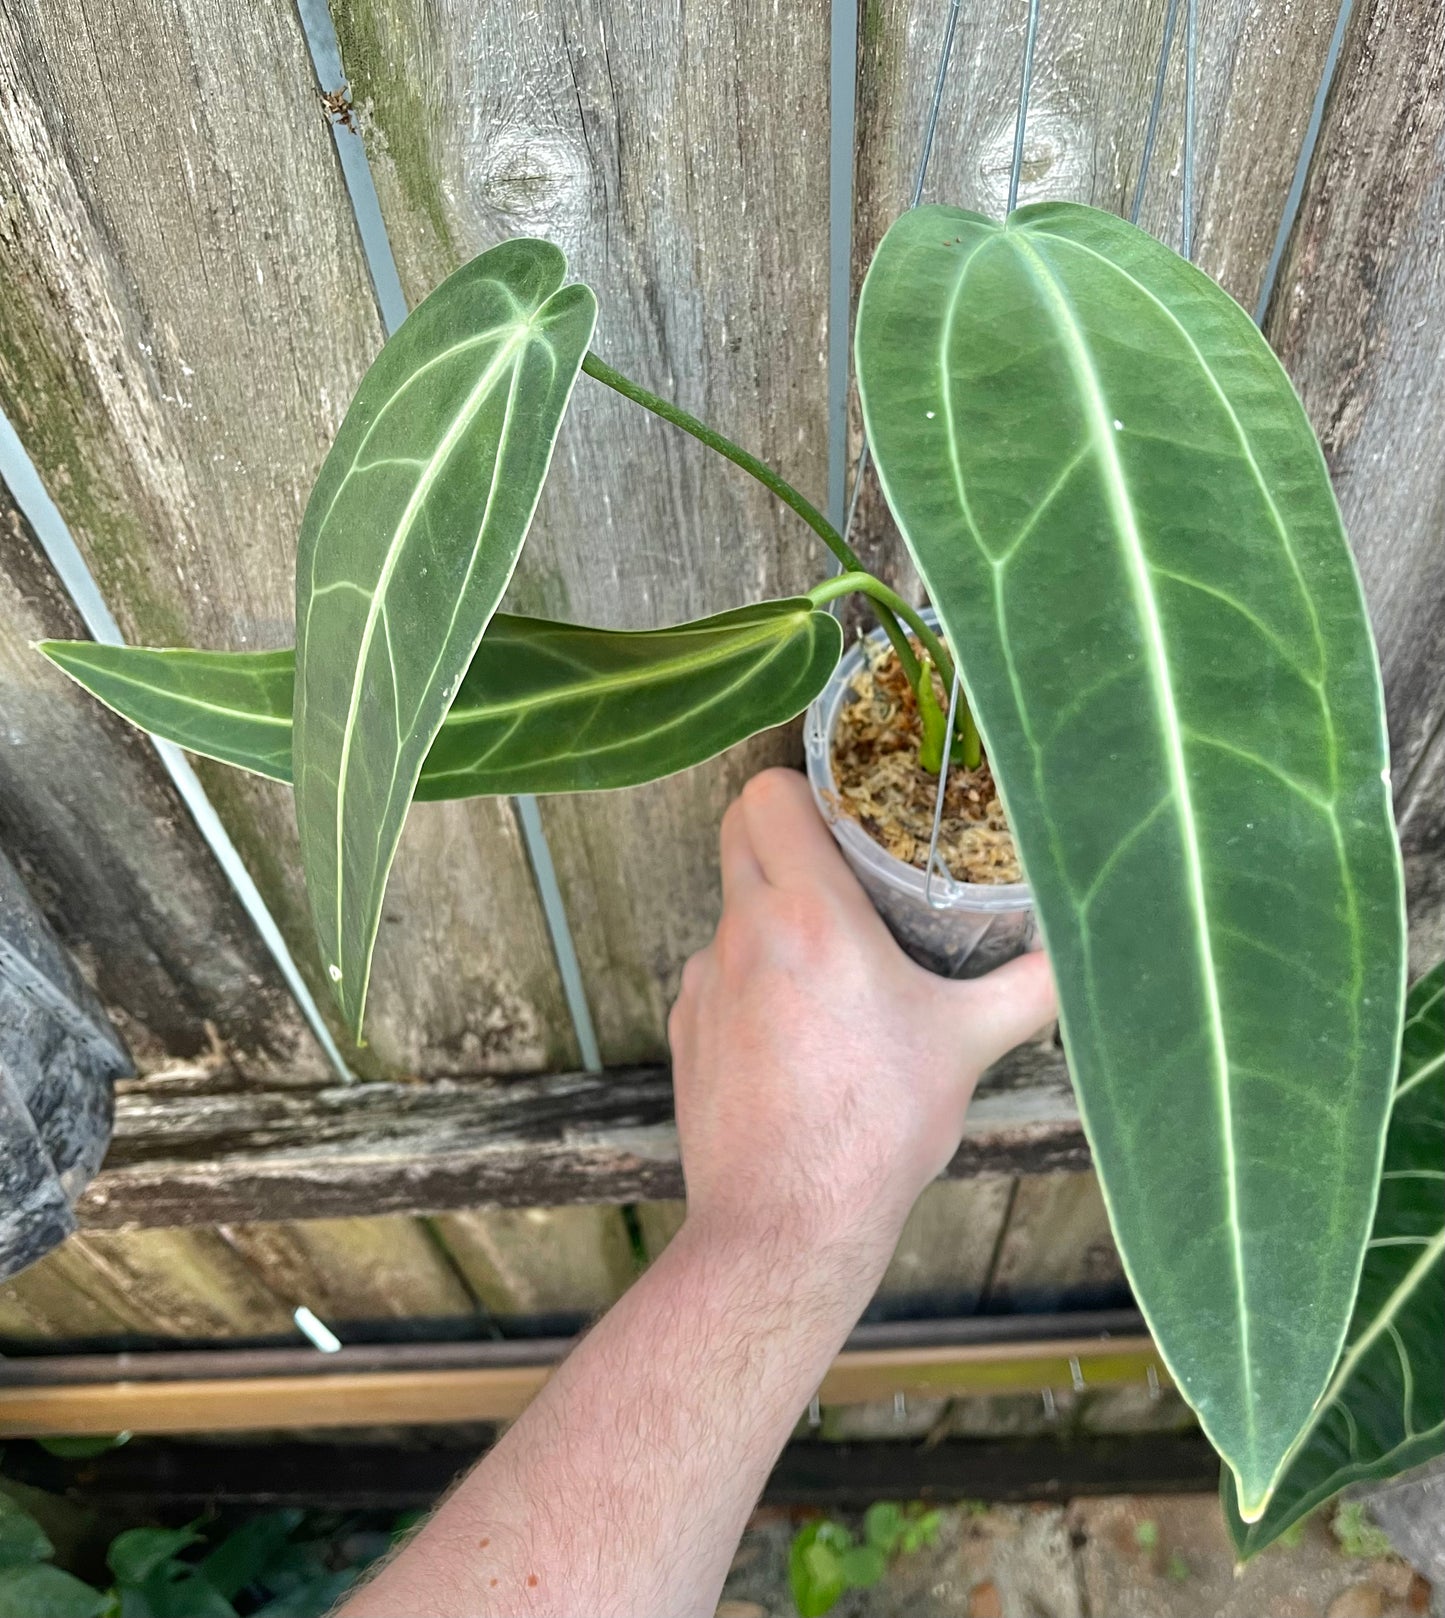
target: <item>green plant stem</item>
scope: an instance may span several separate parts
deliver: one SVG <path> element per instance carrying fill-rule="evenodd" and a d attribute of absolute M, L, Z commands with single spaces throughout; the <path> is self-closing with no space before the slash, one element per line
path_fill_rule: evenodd
<path fill-rule="evenodd" d="M 862 574 L 862 563 L 841 534 L 811 502 L 763 462 L 680 407 L 627 378 L 590 351 L 584 356 L 581 369 L 589 376 L 684 431 L 752 476 L 799 516 L 815 532 L 846 571 Z M 877 602 L 877 617 L 916 691 L 920 666 L 891 606 Z"/>
<path fill-rule="evenodd" d="M 882 581 L 858 568 L 823 581 L 806 593 L 816 607 L 845 594 L 860 593 L 869 598 L 875 606 L 888 609 L 904 622 L 917 638 L 942 678 L 946 689 L 950 687 L 954 676 L 954 665 L 950 654 L 939 636 L 925 621 L 917 610 Z"/>
<path fill-rule="evenodd" d="M 956 667 L 946 646 L 912 606 L 874 576 L 859 570 L 838 575 L 821 583 L 808 592 L 809 599 L 817 606 L 844 594 L 856 591 L 868 597 L 880 611 L 886 608 L 903 620 L 918 638 L 932 667 L 937 668 L 946 690 L 951 689 Z M 982 758 L 981 738 L 964 693 L 960 690 L 954 728 L 961 742 L 961 760 L 965 768 L 978 769 Z M 927 671 L 920 671 L 920 680 L 909 677 L 922 713 L 926 712 L 921 685 Z"/>
<path fill-rule="evenodd" d="M 899 620 L 908 624 L 949 689 L 955 676 L 953 661 L 941 640 L 905 600 L 864 570 L 860 559 L 833 525 L 811 502 L 766 464 L 682 408 L 632 381 L 588 350 L 580 366 L 586 374 L 687 433 L 755 478 L 810 526 L 846 571 L 807 593 L 816 606 L 853 591 L 867 595 L 916 696 L 926 675 Z M 963 742 L 963 761 L 968 768 L 977 768 L 982 753 L 978 731 L 962 693 L 955 727 Z"/>

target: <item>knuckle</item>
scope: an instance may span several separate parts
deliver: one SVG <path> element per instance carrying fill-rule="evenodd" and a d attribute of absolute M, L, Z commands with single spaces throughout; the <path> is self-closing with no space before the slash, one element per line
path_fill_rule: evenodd
<path fill-rule="evenodd" d="M 766 769 L 753 776 L 744 786 L 740 802 L 761 808 L 776 805 L 794 794 L 799 777 L 797 772 L 781 766 L 775 766 Z"/>
<path fill-rule="evenodd" d="M 769 940 L 774 949 L 790 957 L 814 957 L 830 941 L 834 920 L 826 901 L 813 894 L 775 890 L 767 900 L 767 923 Z"/>
<path fill-rule="evenodd" d="M 756 959 L 755 930 L 742 911 L 735 909 L 725 911 L 718 924 L 714 939 L 720 969 L 729 976 L 735 976 L 747 971 Z"/>
<path fill-rule="evenodd" d="M 683 1000 L 675 1001 L 668 1015 L 666 1028 L 669 1045 L 675 1048 L 679 1043 L 684 1024 L 686 1014 L 683 1005 Z"/>
<path fill-rule="evenodd" d="M 702 952 L 699 951 L 688 958 L 684 964 L 680 978 L 680 991 L 678 1001 L 674 1006 L 674 1016 L 683 999 L 695 999 L 701 987 L 701 982 L 705 969 Z"/>

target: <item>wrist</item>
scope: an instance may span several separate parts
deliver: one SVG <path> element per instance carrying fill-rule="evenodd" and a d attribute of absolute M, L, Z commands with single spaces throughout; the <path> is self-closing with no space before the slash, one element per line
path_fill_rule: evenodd
<path fill-rule="evenodd" d="M 740 1296 L 754 1300 L 761 1309 L 778 1302 L 842 1321 L 844 1334 L 854 1324 L 876 1290 L 896 1244 L 898 1234 L 832 1220 L 814 1210 L 785 1213 L 781 1211 L 690 1206 L 684 1224 L 668 1250 L 680 1260 L 735 1282 Z"/>

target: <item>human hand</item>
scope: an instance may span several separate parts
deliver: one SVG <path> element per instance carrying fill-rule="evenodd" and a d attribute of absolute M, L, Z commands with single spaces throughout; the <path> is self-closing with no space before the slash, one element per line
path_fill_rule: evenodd
<path fill-rule="evenodd" d="M 687 963 L 669 1025 L 689 1224 L 775 1239 L 815 1255 L 837 1248 L 855 1266 L 882 1271 L 919 1192 L 945 1167 L 959 1145 L 966 1108 L 982 1071 L 1057 1015 L 1052 976 L 1042 953 L 1024 955 L 983 978 L 955 982 L 935 976 L 905 957 L 850 871 L 797 771 L 772 768 L 751 780 L 723 818 L 721 837 L 723 912 L 713 940 Z"/>

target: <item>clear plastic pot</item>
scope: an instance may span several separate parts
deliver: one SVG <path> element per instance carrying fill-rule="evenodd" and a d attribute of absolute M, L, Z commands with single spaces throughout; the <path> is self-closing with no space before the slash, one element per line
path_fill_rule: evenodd
<path fill-rule="evenodd" d="M 805 721 L 806 768 L 814 796 L 848 862 L 890 930 L 911 957 L 934 972 L 952 978 L 977 976 L 1025 951 L 1036 942 L 1036 925 L 1030 890 L 1026 883 L 969 885 L 936 873 L 931 888 L 931 905 L 925 891 L 924 872 L 889 855 L 855 820 L 838 810 L 832 759 L 832 736 L 852 680 L 863 662 L 863 646 L 855 644 L 845 654 L 824 689 L 809 708 Z M 881 643 L 884 632 L 875 630 L 868 640 Z M 930 609 L 923 616 L 936 628 L 937 618 Z"/>

